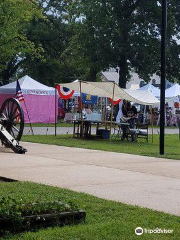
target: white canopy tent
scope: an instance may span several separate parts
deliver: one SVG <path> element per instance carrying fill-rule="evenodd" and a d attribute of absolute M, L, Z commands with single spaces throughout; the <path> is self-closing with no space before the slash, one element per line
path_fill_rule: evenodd
<path fill-rule="evenodd" d="M 96 95 L 100 97 L 106 97 L 114 99 L 112 100 L 124 99 L 141 104 L 148 105 L 152 105 L 157 104 L 160 102 L 159 101 L 152 93 L 148 91 L 132 90 L 123 89 L 118 86 L 115 82 L 90 82 L 78 81 L 76 82 L 60 84 L 62 86 L 78 92 L 81 92 L 93 95 Z"/>
<path fill-rule="evenodd" d="M 55 120 L 55 110 L 54 106 L 55 98 L 55 88 L 49 87 L 45 85 L 38 82 L 30 77 L 26 75 L 18 80 L 19 83 L 21 88 L 22 93 L 24 97 L 25 101 L 20 104 L 22 105 L 24 112 L 24 118 L 26 123 L 30 122 L 33 123 L 53 123 Z M 0 105 L 8 98 L 12 97 L 16 97 L 16 88 L 17 82 L 15 81 L 11 83 L 0 87 Z"/>
<path fill-rule="evenodd" d="M 175 84 L 171 87 L 167 89 L 166 89 L 165 93 L 165 97 L 168 98 L 173 98 L 177 96 L 180 96 L 180 85 L 176 83 L 177 84 Z"/>
<path fill-rule="evenodd" d="M 21 88 L 21 90 L 23 94 L 38 95 L 55 95 L 55 89 L 51 87 L 49 87 L 45 85 L 38 82 L 30 77 L 26 75 L 25 76 L 21 78 L 18 80 Z M 13 82 L 8 84 L 0 87 L 0 93 L 5 94 L 16 94 L 16 81 Z"/>
<path fill-rule="evenodd" d="M 155 87 L 151 84 L 146 84 L 146 85 L 138 89 L 139 90 L 148 91 L 152 93 L 155 97 L 160 98 L 160 89 L 156 87 Z"/>
<path fill-rule="evenodd" d="M 123 99 L 145 105 L 154 105 L 159 103 L 159 101 L 150 91 L 134 90 L 129 90 L 120 88 L 115 82 L 94 82 L 76 81 L 76 82 L 60 84 L 62 86 L 78 92 L 83 93 L 94 95 L 96 95 L 100 97 L 106 97 L 110 98 L 114 101 L 121 99 Z M 113 103 L 112 105 L 111 112 L 111 125 L 112 123 Z M 83 126 L 83 122 L 82 111 L 81 113 L 81 118 L 82 124 Z M 111 135 L 111 130 L 112 126 L 110 126 L 110 137 Z M 82 131 L 82 136 L 83 134 L 83 129 Z M 111 136 L 110 139 L 111 141 Z"/>

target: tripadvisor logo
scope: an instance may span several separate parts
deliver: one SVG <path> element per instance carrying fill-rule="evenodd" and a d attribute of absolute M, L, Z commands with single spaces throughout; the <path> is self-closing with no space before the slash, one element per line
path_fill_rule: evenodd
<path fill-rule="evenodd" d="M 142 235 L 143 233 L 143 229 L 141 227 L 137 227 L 135 230 L 136 235 Z"/>

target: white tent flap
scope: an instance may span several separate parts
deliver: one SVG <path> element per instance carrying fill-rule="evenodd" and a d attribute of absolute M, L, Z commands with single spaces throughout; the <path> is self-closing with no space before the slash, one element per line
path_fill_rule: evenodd
<path fill-rule="evenodd" d="M 49 87 L 36 81 L 30 77 L 26 75 L 18 80 L 23 94 L 34 95 L 55 95 L 55 89 L 51 87 Z M 16 81 L 15 81 L 11 83 L 0 87 L 0 93 L 5 94 L 15 94 L 16 92 Z"/>
<path fill-rule="evenodd" d="M 124 99 L 146 105 L 152 105 L 157 104 L 160 102 L 159 101 L 152 93 L 148 91 L 130 90 L 120 88 L 116 83 L 112 82 L 89 82 L 79 81 L 77 82 L 76 82 L 60 84 L 61 86 L 80 92 L 80 83 L 81 85 L 81 90 L 84 94 L 85 93 L 93 95 L 96 95 L 100 97 L 106 97 L 113 98 L 113 100 Z M 113 91 L 114 93 L 114 98 L 113 95 Z"/>

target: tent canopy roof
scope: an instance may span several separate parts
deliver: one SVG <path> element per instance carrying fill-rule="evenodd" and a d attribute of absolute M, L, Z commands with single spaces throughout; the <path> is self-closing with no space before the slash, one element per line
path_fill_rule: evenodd
<path fill-rule="evenodd" d="M 106 97 L 113 98 L 113 100 L 124 99 L 146 105 L 153 105 L 159 103 L 159 101 L 152 93 L 148 91 L 132 90 L 123 89 L 118 86 L 115 82 L 92 82 L 78 81 L 76 82 L 60 84 L 61 86 L 66 87 L 72 90 L 79 92 L 88 93 L 86 94 L 96 95 L 100 97 Z"/>
<path fill-rule="evenodd" d="M 151 84 L 147 84 L 142 87 L 137 90 L 149 91 L 153 93 L 152 94 L 156 97 L 160 97 L 160 89 L 156 87 L 155 87 Z"/>
<path fill-rule="evenodd" d="M 30 77 L 26 75 L 18 80 L 23 94 L 27 94 L 44 95 L 54 95 L 55 93 L 55 89 L 51 87 L 49 87 L 36 81 Z M 15 94 L 16 92 L 16 81 L 13 82 L 8 84 L 0 87 L 0 93 L 7 94 Z"/>
<path fill-rule="evenodd" d="M 180 85 L 176 83 L 177 84 L 175 84 L 171 87 L 167 89 L 166 89 L 165 93 L 165 97 L 168 98 L 176 97 L 176 96 L 180 95 Z"/>

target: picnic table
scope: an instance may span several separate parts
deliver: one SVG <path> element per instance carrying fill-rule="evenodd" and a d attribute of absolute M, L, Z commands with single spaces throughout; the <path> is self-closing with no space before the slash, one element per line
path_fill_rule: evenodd
<path fill-rule="evenodd" d="M 88 137 L 92 136 L 91 132 L 92 126 L 96 126 L 96 136 L 99 136 L 100 130 L 102 130 L 109 131 L 110 134 L 110 127 L 112 127 L 112 129 L 115 129 L 115 127 L 121 128 L 121 126 L 129 126 L 129 123 L 120 123 L 113 121 L 103 121 L 93 120 L 89 120 L 83 119 L 85 120 L 78 119 L 80 120 L 74 120 L 73 123 L 74 123 L 73 134 L 74 138 L 75 136 L 80 137 L 85 136 L 83 137 Z"/>

